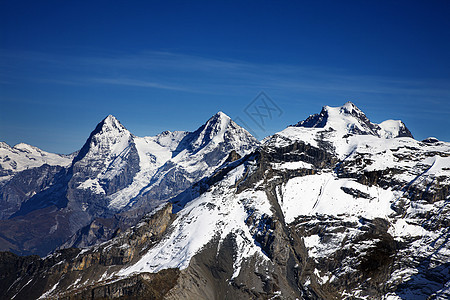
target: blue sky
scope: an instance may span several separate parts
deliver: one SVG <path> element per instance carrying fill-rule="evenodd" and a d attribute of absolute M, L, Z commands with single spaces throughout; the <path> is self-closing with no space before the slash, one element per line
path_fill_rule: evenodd
<path fill-rule="evenodd" d="M 194 130 L 219 110 L 246 124 L 260 139 L 320 111 L 322 105 L 339 106 L 350 100 L 363 110 L 372 121 L 380 122 L 386 119 L 402 119 L 417 139 L 433 136 L 450 142 L 450 1 L 188 1 L 12 1 L 0 0 L 0 139 L 12 145 L 23 141 L 51 152 L 68 153 L 79 149 L 99 121 L 109 114 L 115 115 L 130 131 L 139 136 L 154 135 L 165 130 Z M 262 90 L 283 112 L 266 121 L 262 128 L 249 119 L 244 110 Z"/>

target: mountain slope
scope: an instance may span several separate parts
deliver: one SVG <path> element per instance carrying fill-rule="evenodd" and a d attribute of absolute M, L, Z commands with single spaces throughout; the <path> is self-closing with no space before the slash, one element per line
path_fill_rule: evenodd
<path fill-rule="evenodd" d="M 81 299 L 88 295 L 94 298 L 109 297 L 151 297 L 173 299 L 271 299 L 447 299 L 450 295 L 449 201 L 450 171 L 450 144 L 430 139 L 420 142 L 391 130 L 394 134 L 380 134 L 383 126 L 378 129 L 356 108 L 352 108 L 357 114 L 348 113 L 350 103 L 338 108 L 327 108 L 322 111 L 333 111 L 320 126 L 291 126 L 269 138 L 251 153 L 236 160 L 224 160 L 219 168 L 171 200 L 176 210 L 169 203 L 143 218 L 139 224 L 116 234 L 113 238 L 98 245 L 81 250 L 63 250 L 43 259 L 13 257 L 7 253 L 1 254 L 0 269 L 9 268 L 3 276 L 4 290 L 8 296 L 23 299 L 31 291 L 44 298 Z M 195 150 L 184 145 L 200 145 L 209 139 L 206 133 L 194 138 L 185 138 L 181 153 Z"/>
<path fill-rule="evenodd" d="M 11 250 L 24 254 L 33 253 L 43 255 L 63 244 L 63 241 L 69 239 L 63 247 L 91 245 L 102 239 L 107 239 L 119 228 L 123 229 L 133 224 L 141 217 L 186 189 L 193 183 L 210 174 L 227 158 L 230 152 L 244 154 L 257 146 L 259 142 L 224 114 L 219 112 L 193 133 L 185 132 L 165 132 L 155 137 L 135 137 L 114 117 L 110 115 L 98 124 L 68 168 L 51 170 L 33 168 L 42 183 L 40 190 L 23 190 L 29 197 L 24 200 L 11 213 L 5 210 L 4 215 L 10 218 L 2 223 L 0 234 L 4 239 L 0 244 L 0 249 Z M 4 199 L 11 199 L 14 191 L 11 184 L 0 190 Z M 102 228 L 88 237 L 84 234 L 93 232 L 84 226 L 93 227 L 100 223 Z M 47 238 L 43 242 L 39 236 L 47 234 Z M 18 181 L 21 177 L 13 177 L 13 181 Z M 27 236 L 25 232 L 34 232 Z M 49 219 L 44 224 L 42 219 Z M 59 222 L 62 217 L 64 222 Z"/>
<path fill-rule="evenodd" d="M 50 153 L 33 146 L 27 144 L 21 143 L 11 147 L 7 144 L 3 142 L 0 142 L 0 183 L 9 179 L 11 175 L 24 170 L 41 166 L 45 164 L 53 166 L 69 166 L 73 158 L 73 155 L 63 155 Z"/>
<path fill-rule="evenodd" d="M 223 113 L 219 112 L 207 121 L 207 122 L 194 132 L 186 134 L 179 142 L 174 150 L 172 150 L 172 157 L 159 168 L 148 185 L 143 189 L 135 200 L 139 206 L 150 201 L 156 201 L 155 206 L 172 198 L 182 191 L 201 179 L 208 176 L 227 159 L 229 153 L 234 152 L 238 156 L 243 156 L 252 150 L 260 144 L 253 136 Z M 156 139 L 161 142 L 161 136 L 157 136 Z"/>
<path fill-rule="evenodd" d="M 0 142 L 0 220 L 9 218 L 18 211 L 23 203 L 27 201 L 36 194 L 42 191 L 48 186 L 53 184 L 55 176 L 63 168 L 69 166 L 75 154 L 66 155 L 62 155 L 45 152 L 36 147 L 21 143 L 12 147 L 3 142 Z"/>

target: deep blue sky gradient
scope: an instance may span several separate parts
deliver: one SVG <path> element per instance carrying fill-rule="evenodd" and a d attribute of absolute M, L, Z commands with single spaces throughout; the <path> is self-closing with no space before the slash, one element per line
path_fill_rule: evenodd
<path fill-rule="evenodd" d="M 53 152 L 68 153 L 79 149 L 99 121 L 109 114 L 115 115 L 130 131 L 139 136 L 154 135 L 165 130 L 194 130 L 220 109 L 233 118 L 241 118 L 260 139 L 320 111 L 323 105 L 338 106 L 350 100 L 362 109 L 373 122 L 380 122 L 386 119 L 402 119 L 418 140 L 432 135 L 450 142 L 450 1 L 108 1 L 10 1 L 0 0 L 0 139 L 12 145 L 25 142 Z M 244 109 L 260 91 L 265 91 L 283 111 L 281 117 L 275 116 L 260 129 L 244 114 Z"/>

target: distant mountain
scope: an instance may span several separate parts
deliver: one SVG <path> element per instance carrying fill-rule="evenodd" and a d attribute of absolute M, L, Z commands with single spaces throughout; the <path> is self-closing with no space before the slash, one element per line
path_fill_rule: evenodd
<path fill-rule="evenodd" d="M 333 107 L 325 106 L 319 114 L 312 115 L 305 120 L 295 125 L 296 127 L 317 128 L 327 129 L 336 131 L 340 133 L 364 135 L 372 135 L 384 138 L 409 137 L 414 138 L 403 122 L 394 120 L 388 120 L 378 124 L 373 123 L 368 119 L 364 113 L 351 102 L 347 102 L 341 107 Z"/>
<path fill-rule="evenodd" d="M 1 184 L 10 179 L 13 174 L 29 169 L 39 167 L 45 164 L 53 166 L 68 166 L 71 162 L 75 154 L 69 155 L 64 155 L 49 153 L 30 145 L 22 143 L 18 144 L 13 147 L 10 146 L 4 142 L 0 142 L 0 184 Z"/>
<path fill-rule="evenodd" d="M 61 155 L 46 152 L 36 147 L 22 143 L 11 147 L 4 142 L 0 142 L 0 220 L 8 218 L 20 209 L 20 206 L 36 194 L 40 192 L 52 183 L 55 179 L 55 175 L 63 168 L 69 166 L 76 153 L 69 155 Z"/>
<path fill-rule="evenodd" d="M 323 107 L 322 112 L 267 138 L 259 145 L 246 132 L 220 113 L 193 133 L 165 133 L 150 140 L 171 149 L 172 156 L 154 174 L 169 174 L 166 164 L 183 173 L 191 184 L 184 190 L 156 201 L 159 205 L 144 216 L 133 226 L 121 226 L 121 219 L 136 214 L 132 207 L 146 207 L 145 193 L 152 190 L 153 182 L 147 183 L 130 201 L 114 202 L 105 196 L 104 206 L 125 209 L 111 218 L 97 219 L 76 236 L 87 244 L 90 238 L 97 241 L 98 228 L 117 228 L 107 239 L 90 247 L 59 250 L 45 258 L 17 256 L 9 252 L 0 253 L 0 290 L 5 297 L 17 299 L 77 299 L 94 298 L 197 299 L 449 299 L 450 295 L 450 205 L 450 144 L 433 138 L 416 142 L 402 121 L 388 121 L 375 125 L 351 102 L 340 107 Z M 97 184 L 107 193 L 107 185 L 101 176 Z M 198 169 L 205 170 L 206 177 L 192 177 Z M 221 159 L 206 159 L 212 153 L 221 153 Z M 121 177 L 125 167 L 114 173 Z M 212 160 L 216 168 L 206 168 Z M 103 172 L 92 174 L 98 179 Z"/>
<path fill-rule="evenodd" d="M 108 116 L 98 124 L 84 145 L 70 163 L 65 156 L 52 155 L 45 153 L 41 156 L 53 158 L 50 162 L 65 162 L 62 168 L 41 167 L 32 169 L 33 176 L 41 181 L 40 189 L 34 189 L 21 185 L 22 189 L 29 197 L 24 197 L 19 204 L 3 212 L 4 216 L 10 218 L 1 222 L 0 234 L 5 240 L 0 243 L 0 249 L 14 251 L 21 254 L 37 254 L 44 255 L 62 245 L 65 240 L 64 246 L 84 246 L 94 244 L 99 240 L 109 238 L 117 229 L 130 226 L 144 215 L 183 191 L 195 182 L 209 175 L 226 160 L 231 151 L 241 156 L 255 148 L 259 142 L 222 112 L 218 112 L 195 132 L 165 132 L 155 137 L 135 137 L 113 116 Z M 15 196 L 12 186 L 22 177 L 9 175 L 0 194 L 5 200 Z M 86 237 L 84 233 L 100 222 L 103 226 L 92 236 Z M 28 152 L 16 154 L 16 160 L 26 162 L 29 156 Z M 47 235 L 46 239 L 42 240 L 41 235 Z M 65 219 L 61 227 L 60 218 Z"/>

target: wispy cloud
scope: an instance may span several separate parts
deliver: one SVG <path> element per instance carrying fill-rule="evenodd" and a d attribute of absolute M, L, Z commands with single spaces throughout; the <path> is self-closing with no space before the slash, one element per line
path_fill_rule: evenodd
<path fill-rule="evenodd" d="M 437 98 L 444 98 L 446 102 L 450 97 L 450 78 L 436 79 L 430 78 L 414 79 L 348 74 L 349 70 L 334 70 L 320 67 L 256 63 L 232 60 L 225 60 L 167 52 L 149 51 L 130 55 L 111 52 L 100 55 L 67 56 L 33 52 L 16 52 L 0 51 L 0 81 L 11 83 L 20 80 L 38 81 L 56 84 L 77 85 L 117 85 L 188 92 L 193 93 L 228 94 L 246 89 L 256 89 L 277 90 L 295 93 L 350 93 L 390 95 Z"/>
<path fill-rule="evenodd" d="M 133 79 L 113 78 L 93 78 L 88 81 L 103 84 L 118 85 L 133 86 L 138 87 L 153 88 L 170 90 L 181 91 L 191 92 L 195 92 L 194 90 L 190 89 L 180 86 L 169 85 L 163 84 L 156 82 L 145 81 Z"/>

